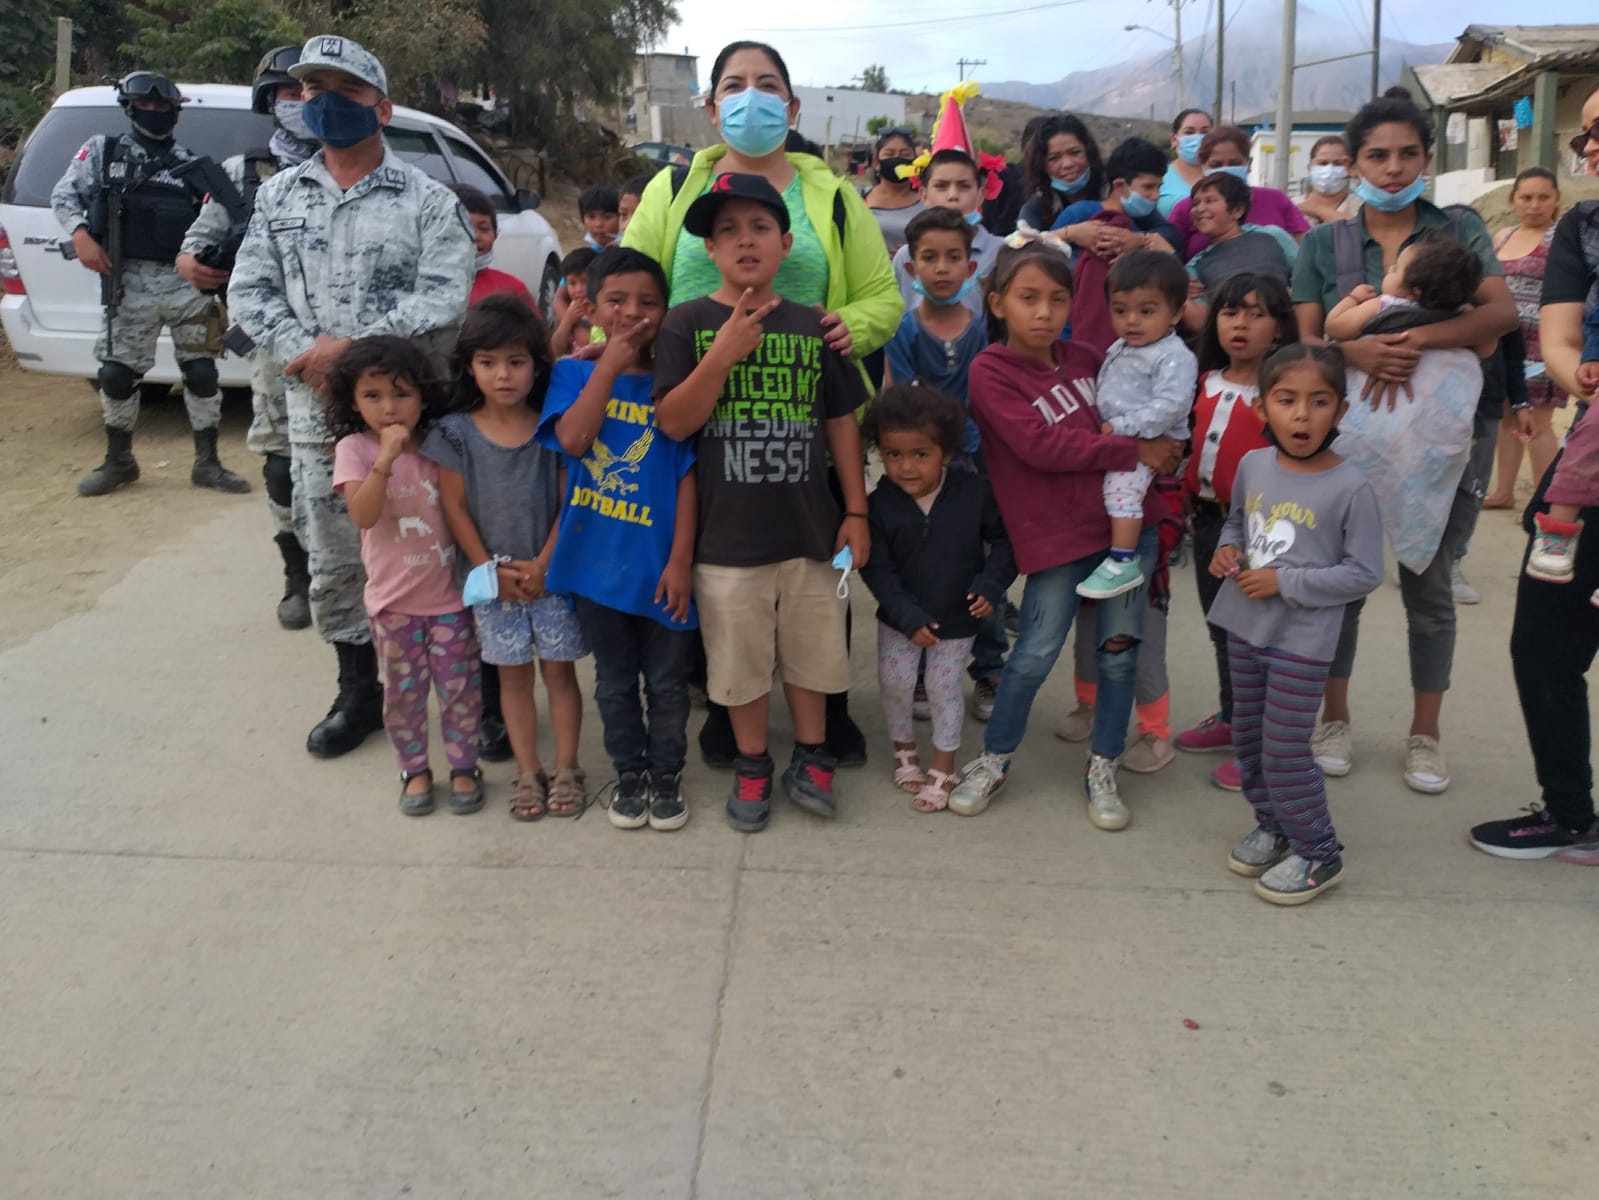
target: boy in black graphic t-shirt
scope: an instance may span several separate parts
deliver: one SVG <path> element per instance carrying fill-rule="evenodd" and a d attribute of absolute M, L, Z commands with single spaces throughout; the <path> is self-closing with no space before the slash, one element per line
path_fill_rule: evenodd
<path fill-rule="evenodd" d="M 670 310 L 657 337 L 654 394 L 657 426 L 671 438 L 698 436 L 699 518 L 693 584 L 707 653 L 709 698 L 728 707 L 739 752 L 727 813 L 734 827 L 749 832 L 765 827 L 769 811 L 773 764 L 767 750 L 767 719 L 773 670 L 781 665 L 796 736 L 793 758 L 783 777 L 785 792 L 799 806 L 822 817 L 834 815 L 833 759 L 824 751 L 826 694 L 846 691 L 850 677 L 844 637 L 845 602 L 836 593 L 838 578 L 829 561 L 847 544 L 859 569 L 869 554 L 862 450 L 853 411 L 867 400 L 859 373 L 824 342 L 820 314 L 774 295 L 772 281 L 791 244 L 788 211 L 779 193 L 760 175 L 725 174 L 687 210 L 683 227 L 702 238 L 724 281 L 718 291 Z M 841 514 L 826 485 L 829 453 L 839 476 L 847 510 Z"/>

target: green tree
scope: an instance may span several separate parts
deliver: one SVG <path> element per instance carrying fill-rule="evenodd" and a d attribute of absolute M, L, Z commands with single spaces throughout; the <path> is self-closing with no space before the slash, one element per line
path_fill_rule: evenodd
<path fill-rule="evenodd" d="M 0 56 L 0 142 L 15 142 L 42 113 L 49 99 L 54 55 L 54 13 L 49 0 L 0 0 L 0 27 L 6 31 L 6 53 Z"/>
<path fill-rule="evenodd" d="M 256 0 L 169 0 L 148 8 L 128 5 L 135 32 L 132 42 L 122 44 L 121 54 L 128 63 L 177 78 L 210 82 L 249 83 L 262 53 L 275 45 L 303 42 L 305 27 L 276 4 Z"/>
<path fill-rule="evenodd" d="M 441 84 L 448 82 L 469 86 L 482 77 L 489 32 L 478 12 L 476 0 L 364 0 L 350 8 L 347 16 L 333 21 L 333 28 L 353 38 L 380 58 L 388 77 L 393 100 L 434 111 L 439 108 Z"/>
<path fill-rule="evenodd" d="M 885 67 L 880 64 L 871 64 L 864 69 L 861 75 L 861 85 L 863 90 L 871 92 L 886 93 L 890 87 Z"/>

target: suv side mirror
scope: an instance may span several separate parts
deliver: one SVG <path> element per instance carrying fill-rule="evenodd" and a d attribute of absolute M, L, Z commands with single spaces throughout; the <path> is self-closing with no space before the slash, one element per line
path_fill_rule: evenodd
<path fill-rule="evenodd" d="M 518 189 L 515 193 L 519 211 L 534 211 L 541 205 L 541 197 L 536 190 L 528 189 Z"/>

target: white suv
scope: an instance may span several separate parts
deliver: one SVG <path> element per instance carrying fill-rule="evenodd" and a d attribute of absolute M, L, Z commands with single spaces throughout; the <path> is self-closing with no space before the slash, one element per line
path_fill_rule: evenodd
<path fill-rule="evenodd" d="M 129 126 L 112 87 L 90 87 L 65 92 L 27 138 L 0 195 L 0 320 L 23 369 L 87 378 L 95 375 L 94 342 L 103 326 L 98 277 L 76 262 L 62 259 L 60 245 L 66 238 L 49 205 L 50 192 L 81 145 L 96 134 L 125 132 Z M 499 213 L 495 266 L 522 279 L 538 299 L 541 311 L 549 314 L 560 279 L 561 246 L 549 223 L 534 210 L 540 201 L 536 193 L 518 192 L 491 159 L 454 125 L 421 111 L 396 106 L 385 136 L 392 151 L 439 181 L 467 183 L 487 193 Z M 252 112 L 250 88 L 230 85 L 179 84 L 186 101 L 176 131 L 177 142 L 217 161 L 266 145 L 273 129 L 270 117 Z M 162 333 L 154 368 L 143 377 L 150 383 L 176 383 L 179 379 L 169 335 Z M 222 383 L 228 387 L 249 387 L 249 361 L 228 354 L 217 362 Z"/>

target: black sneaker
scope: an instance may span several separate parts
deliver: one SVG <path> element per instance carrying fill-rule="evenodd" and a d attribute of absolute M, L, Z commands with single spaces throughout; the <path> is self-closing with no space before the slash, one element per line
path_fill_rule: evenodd
<path fill-rule="evenodd" d="M 652 829 L 660 831 L 677 830 L 688 822 L 689 811 L 683 794 L 681 772 L 667 773 L 651 773 L 651 780 L 648 822 Z"/>
<path fill-rule="evenodd" d="M 739 755 L 728 712 L 724 706 L 708 703 L 706 719 L 698 735 L 698 741 L 704 763 L 709 767 L 723 769 L 733 767 Z"/>
<path fill-rule="evenodd" d="M 628 773 L 620 774 L 608 811 L 609 820 L 616 828 L 630 830 L 642 828 L 649 821 L 649 804 L 651 785 L 649 773 Z"/>
<path fill-rule="evenodd" d="M 868 757 L 867 744 L 864 734 L 853 720 L 847 709 L 847 693 L 828 697 L 829 702 L 826 718 L 824 745 L 828 755 L 834 760 L 834 768 L 852 768 L 864 766 Z"/>
<path fill-rule="evenodd" d="M 733 828 L 742 832 L 758 832 L 765 828 L 769 818 L 774 764 L 769 755 L 764 754 L 757 759 L 741 755 L 734 760 L 734 781 L 726 805 L 726 815 Z"/>
<path fill-rule="evenodd" d="M 494 716 L 485 715 L 481 722 L 478 738 L 478 756 L 480 760 L 499 763 L 510 760 L 513 754 L 507 729 L 502 718 Z"/>
<path fill-rule="evenodd" d="M 1471 829 L 1469 839 L 1476 848 L 1491 855 L 1507 858 L 1528 860 L 1558 857 L 1572 861 L 1594 863 L 1599 862 L 1599 821 L 1584 829 L 1571 830 L 1556 821 L 1546 809 L 1528 805 L 1521 816 L 1479 824 Z"/>
<path fill-rule="evenodd" d="M 837 762 L 825 749 L 819 752 L 807 750 L 796 744 L 789 768 L 783 773 L 783 783 L 787 797 L 795 804 L 808 812 L 821 817 L 830 818 L 836 815 L 836 800 L 833 788 L 833 778 Z"/>

